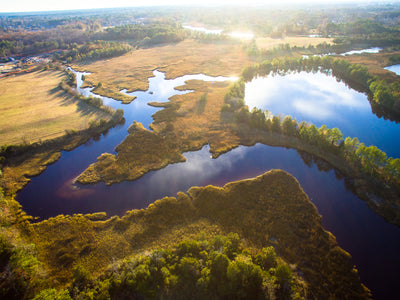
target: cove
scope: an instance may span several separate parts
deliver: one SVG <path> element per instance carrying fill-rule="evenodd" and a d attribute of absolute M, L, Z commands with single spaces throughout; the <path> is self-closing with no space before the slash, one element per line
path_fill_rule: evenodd
<path fill-rule="evenodd" d="M 398 65 L 393 65 L 383 68 L 385 69 L 395 73 L 395 74 L 400 75 L 400 64 L 396 64 Z"/>
<path fill-rule="evenodd" d="M 221 186 L 228 182 L 257 176 L 271 169 L 278 168 L 287 171 L 296 177 L 304 190 L 316 206 L 321 215 L 324 227 L 335 235 L 340 246 L 352 254 L 354 263 L 360 271 L 361 280 L 371 289 L 376 299 L 388 299 L 397 294 L 397 271 L 400 266 L 400 229 L 386 222 L 374 213 L 346 187 L 346 180 L 333 170 L 322 171 L 314 164 L 306 163 L 295 150 L 258 144 L 252 147 L 241 146 L 215 159 L 211 159 L 208 146 L 204 146 L 200 151 L 184 153 L 187 162 L 170 165 L 163 169 L 150 172 L 136 181 L 107 186 L 103 184 L 88 186 L 73 185 L 71 181 L 101 154 L 105 152 L 114 153 L 114 148 L 127 136 L 127 129 L 134 120 L 141 122 L 147 128 L 152 121 L 151 115 L 159 109 L 146 105 L 150 101 L 164 102 L 172 95 L 191 92 L 174 90 L 175 87 L 183 84 L 185 80 L 194 79 L 195 75 L 178 78 L 171 81 L 166 80 L 163 73 L 155 71 L 153 77 L 149 79 L 149 90 L 144 92 L 133 92 L 138 98 L 128 105 L 103 97 L 104 102 L 116 108 L 122 108 L 125 112 L 126 123 L 110 130 L 106 133 L 69 152 L 63 152 L 60 160 L 50 167 L 41 175 L 32 179 L 31 183 L 18 195 L 17 199 L 29 215 L 46 218 L 60 214 L 87 213 L 106 211 L 109 215 L 122 214 L 127 210 L 145 207 L 157 199 L 167 196 L 175 196 L 178 191 L 185 191 L 192 186 L 202 186 L 210 184 Z M 79 91 L 90 94 L 90 89 L 80 89 L 82 73 L 77 73 Z M 218 80 L 211 77 L 202 77 L 207 80 Z"/>
<path fill-rule="evenodd" d="M 342 82 L 338 82 L 334 76 L 320 72 L 311 73 L 303 72 L 294 72 L 283 75 L 271 74 L 265 77 L 257 77 L 245 84 L 245 101 L 250 110 L 254 107 L 269 111 L 274 115 L 290 115 L 299 121 L 311 122 L 318 127 L 325 124 L 329 128 L 339 127 L 344 137 L 356 137 L 367 146 L 374 145 L 385 152 L 390 156 L 396 158 L 400 157 L 400 124 L 376 116 L 372 111 L 367 95 L 356 91 L 347 86 Z"/>

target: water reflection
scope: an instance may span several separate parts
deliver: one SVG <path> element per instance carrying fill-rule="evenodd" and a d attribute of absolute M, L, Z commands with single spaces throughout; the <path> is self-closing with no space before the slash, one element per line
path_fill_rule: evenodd
<path fill-rule="evenodd" d="M 314 73 L 301 72 L 284 75 L 278 75 L 254 78 L 251 82 L 245 84 L 245 101 L 250 110 L 254 107 L 269 111 L 275 115 L 291 115 L 299 121 L 308 121 L 319 127 L 324 124 L 329 128 L 338 127 L 345 136 L 357 137 L 367 145 L 376 145 L 392 157 L 400 157 L 400 142 L 397 137 L 400 136 L 400 126 L 393 122 L 379 118 L 373 113 L 367 96 L 350 88 L 342 82 L 338 82 L 335 77 L 320 72 Z"/>
<path fill-rule="evenodd" d="M 184 25 L 183 28 L 188 29 L 194 31 L 202 32 L 208 34 L 212 34 L 219 35 L 223 33 L 223 30 L 217 29 L 211 30 L 213 29 L 208 29 L 204 27 L 200 26 L 194 26 Z M 229 33 L 226 34 L 229 36 L 233 38 L 242 39 L 252 39 L 254 38 L 254 34 L 250 32 L 233 31 Z"/>
<path fill-rule="evenodd" d="M 231 151 L 230 155 L 223 155 L 217 160 L 212 159 L 209 151 L 209 147 L 207 144 L 201 151 L 189 152 L 184 154 L 187 162 L 171 165 L 166 168 L 154 173 L 150 176 L 150 184 L 167 191 L 171 186 L 175 186 L 177 190 L 183 186 L 189 188 L 193 185 L 198 185 L 201 183 L 209 183 L 209 178 L 217 178 L 224 172 L 229 172 L 235 164 L 240 164 L 245 155 L 246 150 L 242 147 L 240 147 Z"/>
<path fill-rule="evenodd" d="M 379 47 L 373 47 L 371 48 L 359 50 L 355 50 L 349 51 L 341 54 L 339 54 L 343 56 L 356 54 L 369 53 L 378 53 L 383 49 Z"/>
<path fill-rule="evenodd" d="M 395 74 L 400 75 L 400 64 L 396 64 L 398 65 L 394 65 L 383 68 L 387 70 L 388 70 L 395 73 Z"/>

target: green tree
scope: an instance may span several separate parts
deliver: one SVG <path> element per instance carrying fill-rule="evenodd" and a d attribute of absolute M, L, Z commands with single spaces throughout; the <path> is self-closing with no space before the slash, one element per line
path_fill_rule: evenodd
<path fill-rule="evenodd" d="M 264 297 L 262 286 L 263 279 L 262 278 L 262 272 L 260 266 L 254 264 L 250 261 L 248 257 L 244 256 L 238 256 L 235 261 L 231 262 L 228 267 L 227 272 L 227 277 L 229 281 L 230 289 L 230 299 L 263 299 Z"/>
<path fill-rule="evenodd" d="M 264 270 L 268 270 L 271 268 L 275 268 L 277 264 L 276 255 L 276 253 L 274 247 L 270 246 L 271 247 L 263 248 L 261 252 L 262 253 L 258 253 L 255 259 L 255 262 Z"/>
<path fill-rule="evenodd" d="M 385 175 L 388 181 L 392 181 L 394 178 L 396 182 L 397 181 L 398 181 L 400 177 L 400 159 L 396 158 L 397 159 L 394 159 L 390 157 L 387 161 L 387 163 L 385 167 L 384 168 Z"/>

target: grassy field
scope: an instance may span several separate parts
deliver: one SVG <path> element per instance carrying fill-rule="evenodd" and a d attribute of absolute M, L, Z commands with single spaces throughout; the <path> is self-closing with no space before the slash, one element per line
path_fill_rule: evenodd
<path fill-rule="evenodd" d="M 102 61 L 85 64 L 79 64 L 72 66 L 78 70 L 91 72 L 93 74 L 86 76 L 84 85 L 95 85 L 101 82 L 103 87 L 96 92 L 102 95 L 116 98 L 123 101 L 129 102 L 133 99 L 128 99 L 122 94 L 118 92 L 124 88 L 129 91 L 140 90 L 147 90 L 148 86 L 148 78 L 153 76 L 153 70 L 157 69 L 166 73 L 166 78 L 174 78 L 188 74 L 194 74 L 203 73 L 209 75 L 216 76 L 220 75 L 227 76 L 239 76 L 241 69 L 250 63 L 240 44 L 227 42 L 213 43 L 203 43 L 191 40 L 186 40 L 176 44 L 171 44 L 145 49 L 136 50 L 122 56 Z"/>
<path fill-rule="evenodd" d="M 257 38 L 256 41 L 258 48 L 268 50 L 278 46 L 278 45 L 283 44 L 288 44 L 292 47 L 296 46 L 299 47 L 307 47 L 310 45 L 317 46 L 315 45 L 323 43 L 325 42 L 329 44 L 331 44 L 333 40 L 332 38 L 312 37 L 314 38 L 308 37 L 301 37 L 295 36 L 297 37 L 272 38 L 268 37 L 264 38 Z"/>
<path fill-rule="evenodd" d="M 0 123 L 0 145 L 28 143 L 55 138 L 64 135 L 66 130 L 82 130 L 89 126 L 90 121 L 102 118 L 107 120 L 111 119 L 109 115 L 73 98 L 72 96 L 67 94 L 58 87 L 61 80 L 65 79 L 63 71 L 39 71 L 23 75 L 8 77 L 0 79 L 0 110 L 1 114 Z"/>

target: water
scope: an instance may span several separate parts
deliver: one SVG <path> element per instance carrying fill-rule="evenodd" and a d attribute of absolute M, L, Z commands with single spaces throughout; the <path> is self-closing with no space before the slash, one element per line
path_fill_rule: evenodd
<path fill-rule="evenodd" d="M 339 54 L 343 56 L 356 54 L 369 53 L 378 53 L 383 49 L 379 47 L 374 47 L 372 48 L 365 49 L 359 50 L 355 50 L 349 51 L 341 54 Z"/>
<path fill-rule="evenodd" d="M 400 64 L 396 64 L 398 65 L 394 65 L 383 68 L 387 70 L 388 70 L 395 73 L 395 74 L 400 75 Z"/>
<path fill-rule="evenodd" d="M 344 137 L 358 137 L 360 141 L 368 145 L 375 145 L 392 157 L 400 158 L 400 124 L 378 117 L 372 113 L 370 104 L 366 95 L 350 88 L 342 82 L 338 82 L 335 77 L 319 72 L 315 73 L 299 72 L 282 76 L 278 75 L 256 78 L 245 84 L 245 101 L 250 110 L 254 107 L 269 111 L 275 115 L 290 115 L 297 119 L 299 123 L 303 121 L 310 122 L 319 127 L 324 124 L 329 128 L 339 127 Z"/>
<path fill-rule="evenodd" d="M 219 29 L 213 29 L 215 30 L 204 28 L 206 27 L 198 26 L 194 26 L 184 25 L 183 28 L 188 29 L 193 31 L 197 31 L 202 32 L 208 34 L 213 34 L 218 35 L 222 34 L 223 30 Z M 227 33 L 227 35 L 234 38 L 247 40 L 252 39 L 254 38 L 254 34 L 250 32 L 232 31 L 234 32 Z"/>
<path fill-rule="evenodd" d="M 184 25 L 183 28 L 191 30 L 196 31 L 202 32 L 208 34 L 217 34 L 215 35 L 221 34 L 223 30 L 219 29 L 213 29 L 215 30 L 204 28 L 206 27 L 198 26 L 194 26 Z"/>
<path fill-rule="evenodd" d="M 166 81 L 163 73 L 155 71 L 153 77 L 149 79 L 149 90 L 144 92 L 133 92 L 138 98 L 128 105 L 107 98 L 103 98 L 106 103 L 116 108 L 122 108 L 125 112 L 126 123 L 110 130 L 105 134 L 69 152 L 63 152 L 60 160 L 47 168 L 43 174 L 35 178 L 17 197 L 26 212 L 31 215 L 46 218 L 60 214 L 87 213 L 105 211 L 110 215 L 121 215 L 127 210 L 146 207 L 155 200 L 167 196 L 175 196 L 178 191 L 185 191 L 192 186 L 202 186 L 210 184 L 220 186 L 232 181 L 253 177 L 272 169 L 283 169 L 294 175 L 317 208 L 322 217 L 323 226 L 335 235 L 340 246 L 352 254 L 354 263 L 359 270 L 362 281 L 373 291 L 376 299 L 392 299 L 397 293 L 397 271 L 400 266 L 400 229 L 386 222 L 372 211 L 346 187 L 345 181 L 332 170 L 320 171 L 316 165 L 306 164 L 295 150 L 258 144 L 252 147 L 241 146 L 215 159 L 211 159 L 208 146 L 204 146 L 200 151 L 184 153 L 187 162 L 170 165 L 163 169 L 150 172 L 136 181 L 117 184 L 110 186 L 103 184 L 75 187 L 71 181 L 100 155 L 105 152 L 114 153 L 114 148 L 127 136 L 127 129 L 134 120 L 140 121 L 147 129 L 152 120 L 151 115 L 159 109 L 146 105 L 150 101 L 164 102 L 173 95 L 191 92 L 173 90 L 188 79 L 225 80 L 225 78 L 214 78 L 201 75 L 192 75 Z M 90 89 L 79 89 L 81 92 L 90 95 Z M 78 73 L 78 85 L 80 85 L 82 73 Z M 351 108 L 345 105 L 343 110 Z"/>

